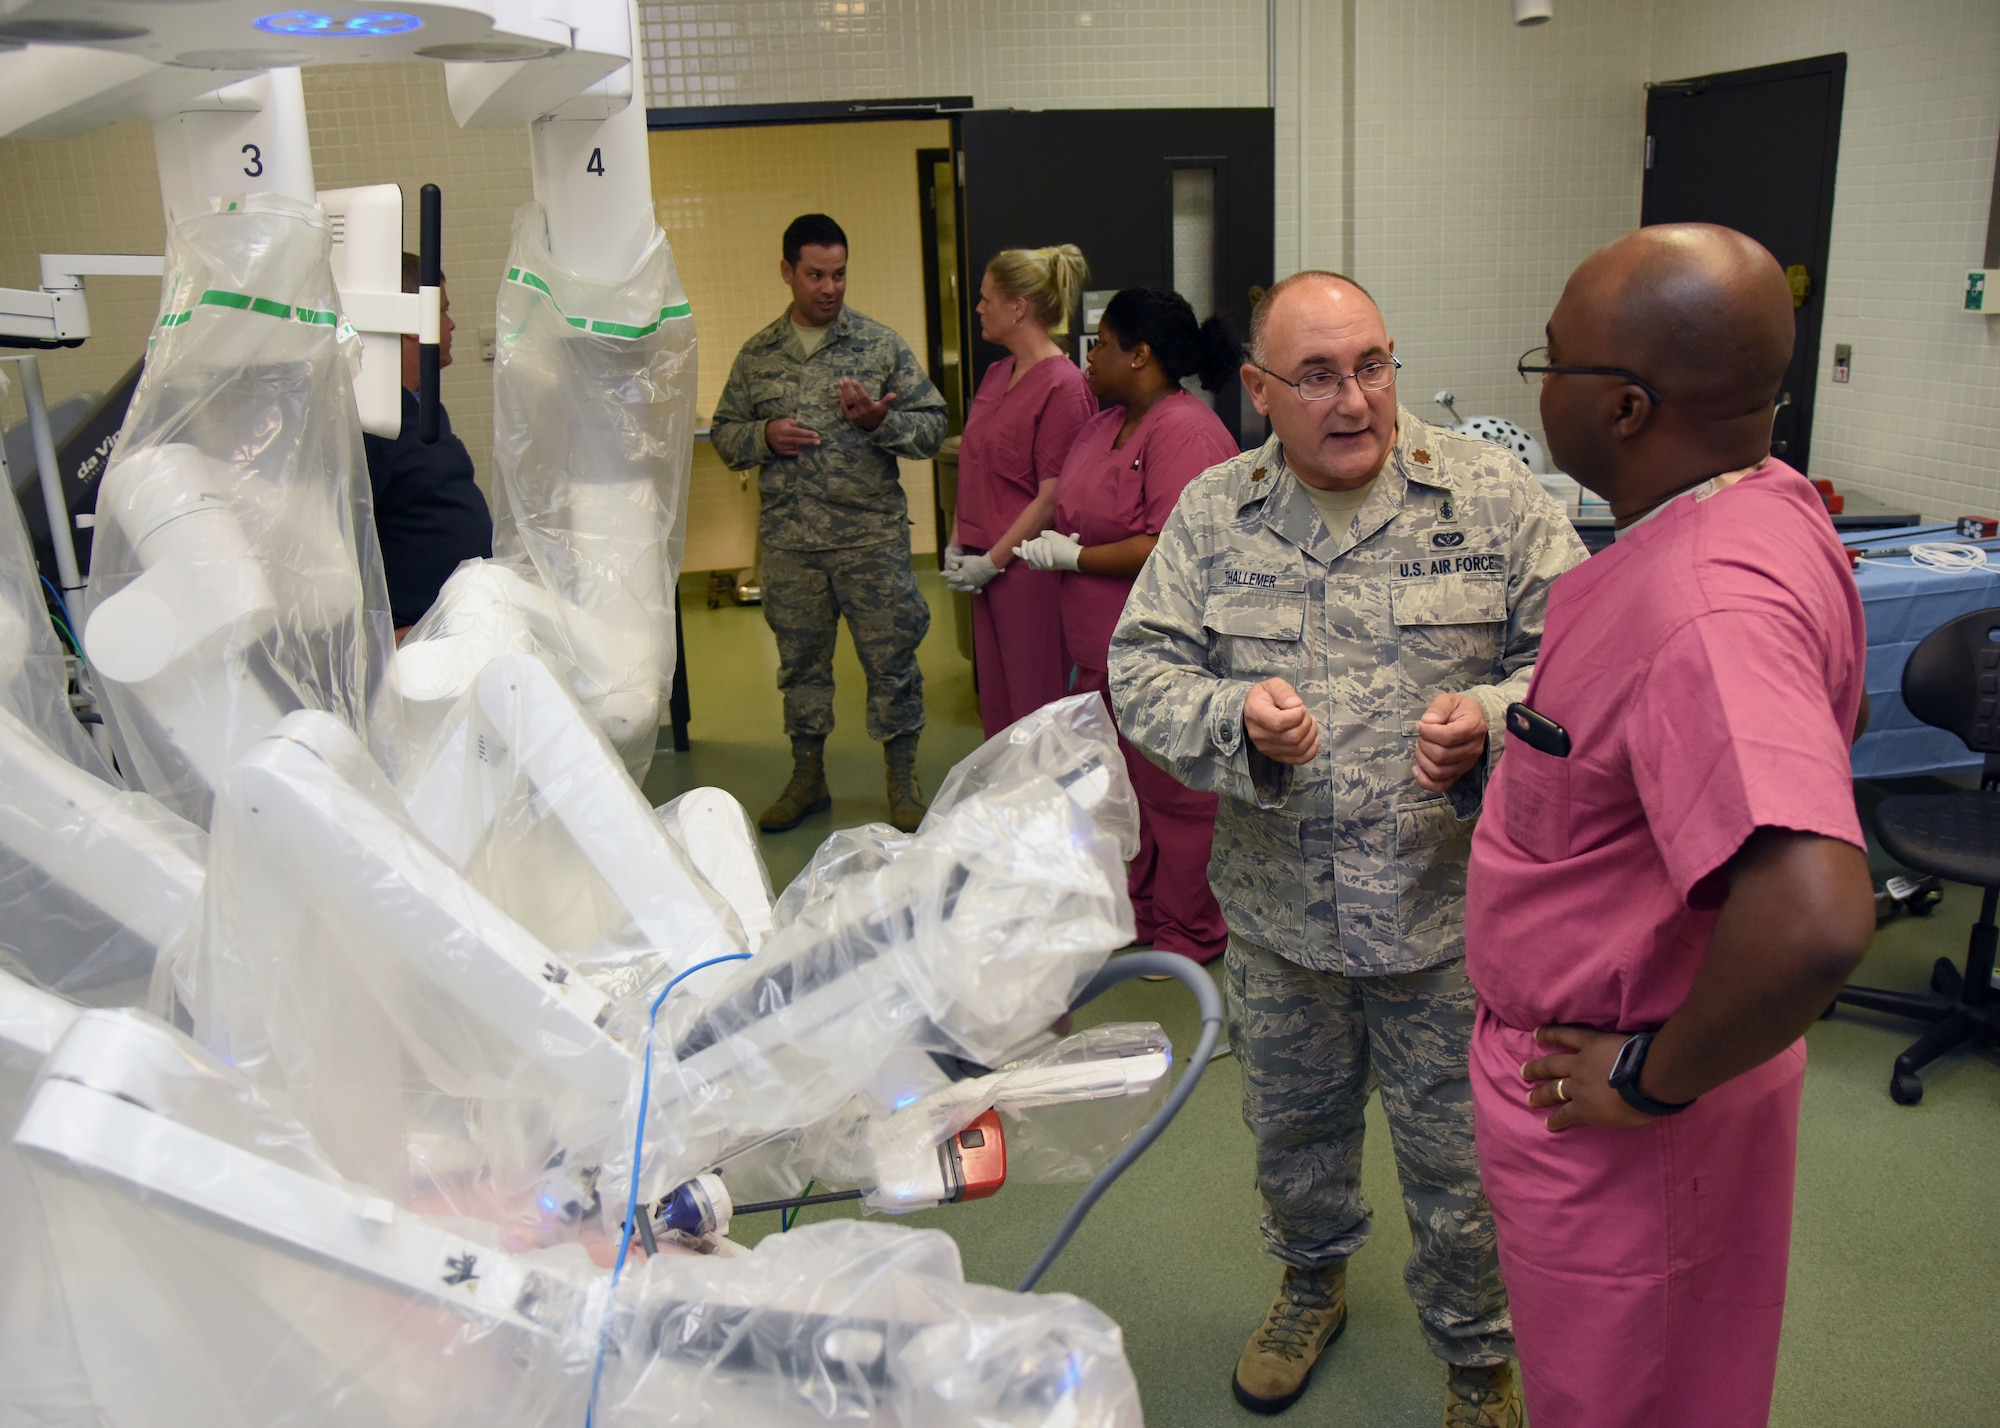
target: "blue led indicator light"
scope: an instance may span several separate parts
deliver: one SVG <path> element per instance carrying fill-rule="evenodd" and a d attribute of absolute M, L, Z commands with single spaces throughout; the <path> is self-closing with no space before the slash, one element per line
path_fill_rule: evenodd
<path fill-rule="evenodd" d="M 418 16 L 402 12 L 386 11 L 351 12 L 340 16 L 312 10 L 295 10 L 264 15 L 255 19 L 255 27 L 268 33 L 292 37 L 377 37 L 403 34 L 420 28 L 423 22 Z"/>

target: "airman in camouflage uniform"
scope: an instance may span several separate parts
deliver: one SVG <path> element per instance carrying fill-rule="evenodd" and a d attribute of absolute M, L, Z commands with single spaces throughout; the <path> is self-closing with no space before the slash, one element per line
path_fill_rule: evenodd
<path fill-rule="evenodd" d="M 1349 375 L 1323 399 L 1304 397 L 1283 366 L 1267 373 L 1295 391 L 1266 390 L 1269 404 L 1311 402 L 1272 414 L 1276 433 L 1264 447 L 1214 467 L 1185 492 L 1136 582 L 1110 648 L 1111 692 L 1125 735 L 1189 788 L 1222 794 L 1209 877 L 1232 930 L 1226 965 L 1231 1039 L 1244 1071 L 1246 1121 L 1254 1134 L 1267 1247 L 1287 1269 L 1285 1289 L 1239 1365 L 1235 1389 L 1244 1406 L 1276 1413 L 1303 1392 L 1314 1360 L 1345 1323 L 1341 1268 L 1370 1232 L 1370 1208 L 1359 1187 L 1363 1111 L 1371 1080 L 1380 1083 L 1415 1245 L 1404 1274 L 1430 1346 L 1452 1369 L 1448 1423 L 1519 1423 L 1510 1367 L 1512 1340 L 1490 1215 L 1477 1177 L 1467 1063 L 1475 1000 L 1464 971 L 1463 914 L 1470 835 L 1490 761 L 1502 749 L 1504 708 L 1527 690 L 1550 582 L 1586 554 L 1561 510 L 1510 451 L 1427 425 L 1396 404 L 1388 347 L 1343 357 L 1300 354 L 1297 370 L 1324 384 L 1337 363 L 1389 384 L 1373 415 L 1385 451 L 1348 528 L 1330 531 L 1289 457 L 1285 428 L 1378 395 Z M 1484 753 L 1440 793 L 1413 779 L 1419 721 L 1445 692 L 1459 693 L 1473 740 L 1483 714 Z M 1268 679 L 1285 680 L 1318 724 L 1317 750 L 1295 766 L 1264 755 L 1246 731 L 1246 699 Z"/>
<path fill-rule="evenodd" d="M 743 344 L 712 419 L 711 441 L 731 469 L 760 468 L 763 612 L 778 644 L 785 724 L 795 759 L 794 778 L 760 822 L 769 832 L 792 826 L 829 803 L 820 756 L 833 722 L 833 663 L 839 618 L 845 614 L 869 685 L 867 733 L 886 746 L 893 823 L 913 830 L 923 811 L 914 776 L 915 749 L 924 721 L 922 677 L 916 651 L 929 626 L 929 609 L 911 570 L 908 512 L 896 458 L 929 459 L 946 433 L 946 403 L 895 331 L 845 306 L 845 238 L 825 219 L 838 244 L 816 243 L 811 227 L 802 250 L 788 251 L 784 271 L 796 294 L 795 306 Z M 788 424 L 814 439 L 803 445 L 772 428 Z M 806 277 L 817 257 L 827 271 L 814 289 Z M 800 327 L 824 329 L 809 351 Z M 787 250 L 793 250 L 804 218 L 787 231 Z"/>

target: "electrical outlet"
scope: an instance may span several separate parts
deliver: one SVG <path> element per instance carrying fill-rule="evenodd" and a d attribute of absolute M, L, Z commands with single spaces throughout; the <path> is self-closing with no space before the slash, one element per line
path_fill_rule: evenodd
<path fill-rule="evenodd" d="M 1844 384 L 1850 382 L 1852 348 L 1850 344 L 1836 344 L 1834 348 L 1834 363 L 1832 375 L 1832 382 Z"/>
<path fill-rule="evenodd" d="M 486 362 L 495 361 L 496 329 L 489 325 L 481 325 L 478 329 L 478 336 L 481 359 Z"/>

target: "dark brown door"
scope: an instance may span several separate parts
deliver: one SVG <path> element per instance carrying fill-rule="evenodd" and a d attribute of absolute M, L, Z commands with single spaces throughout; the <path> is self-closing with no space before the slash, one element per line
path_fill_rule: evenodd
<path fill-rule="evenodd" d="M 1226 315 L 1239 337 L 1247 333 L 1251 288 L 1273 282 L 1274 172 L 1273 119 L 1269 109 L 1021 111 L 973 111 L 959 117 L 963 170 L 965 291 L 974 295 L 985 263 L 1001 249 L 1075 242 L 1086 254 L 1092 290 L 1176 286 L 1176 272 L 1194 302 L 1206 277 L 1210 309 Z M 1232 382 L 1216 395 L 1216 411 L 1241 440 L 1240 385 Z M 972 390 L 988 365 L 1004 353 L 973 337 L 969 352 Z"/>
<path fill-rule="evenodd" d="M 1827 281 L 1826 270 L 1847 56 L 1838 54 L 1649 86 L 1643 223 L 1712 222 L 1740 230 L 1766 246 L 1793 277 L 1797 325 L 1794 353 L 1781 394 L 1773 435 L 1773 452 L 1802 472 L 1809 469 L 1813 409 Z"/>

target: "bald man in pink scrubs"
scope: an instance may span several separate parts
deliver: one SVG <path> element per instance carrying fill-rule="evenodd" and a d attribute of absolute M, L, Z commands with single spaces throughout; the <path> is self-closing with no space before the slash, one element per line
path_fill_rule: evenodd
<path fill-rule="evenodd" d="M 1182 387 L 1182 379 L 1194 375 L 1211 392 L 1236 374 L 1242 350 L 1220 317 L 1199 324 L 1185 299 L 1169 290 L 1126 289 L 1107 304 L 1089 360 L 1090 389 L 1107 405 L 1085 424 L 1072 444 L 1055 492 L 1054 528 L 1020 547 L 1024 562 L 1059 573 L 1063 643 L 1076 667 L 1075 691 L 1107 692 L 1109 643 L 1134 582 L 1182 492 L 1202 472 L 1238 454 L 1237 444 L 1213 409 Z M 1229 930 L 1208 879 L 1218 796 L 1193 792 L 1119 736 L 1140 806 L 1142 839 L 1128 876 L 1138 941 L 1206 963 L 1223 954 Z"/>
<path fill-rule="evenodd" d="M 1873 934 L 1872 897 L 1846 752 L 1857 727 L 1865 642 L 1860 605 L 1838 540 L 1809 482 L 1768 452 L 1774 405 L 1794 340 L 1791 292 L 1773 257 L 1731 229 L 1690 225 L 1644 229 L 1594 254 L 1575 271 L 1524 374 L 1543 376 L 1541 407 L 1549 447 L 1563 469 L 1609 500 L 1619 541 L 1555 583 L 1532 685 L 1508 714 L 1506 745 L 1474 840 L 1468 888 L 1468 970 L 1481 1000 L 1470 1056 L 1481 1168 L 1494 1216 L 1534 1428 L 1748 1428 L 1768 1422 L 1785 1288 L 1806 1029 L 1832 1000 Z"/>

